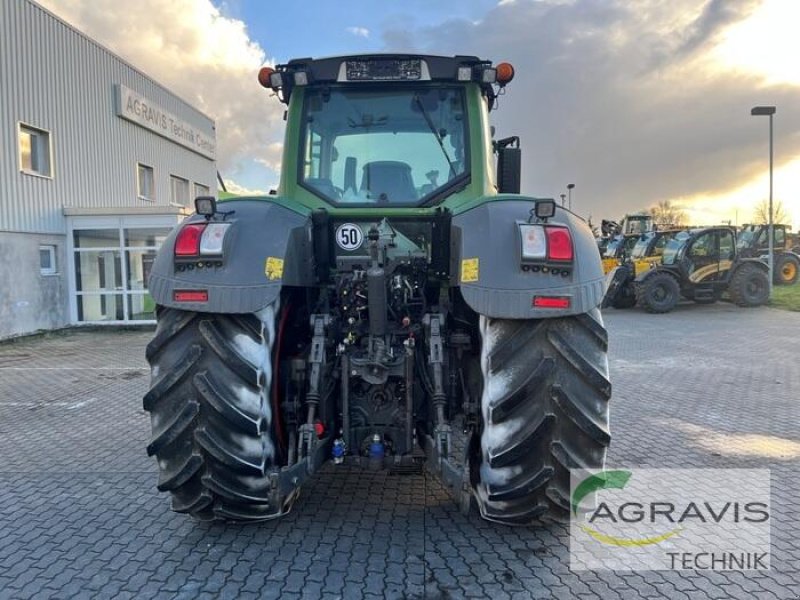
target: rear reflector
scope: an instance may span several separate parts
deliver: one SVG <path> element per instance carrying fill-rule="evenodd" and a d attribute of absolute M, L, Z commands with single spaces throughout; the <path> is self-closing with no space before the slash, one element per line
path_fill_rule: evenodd
<path fill-rule="evenodd" d="M 547 226 L 545 229 L 547 237 L 548 247 L 548 259 L 556 261 L 573 261 L 573 254 L 572 242 L 569 229 L 565 227 L 559 227 Z"/>
<path fill-rule="evenodd" d="M 174 293 L 174 301 L 179 302 L 208 302 L 208 294 L 207 290 L 176 290 Z"/>
<path fill-rule="evenodd" d="M 570 307 L 571 301 L 570 297 L 566 296 L 534 296 L 532 304 L 534 308 L 545 308 L 566 309 Z"/>
<path fill-rule="evenodd" d="M 182 227 L 176 238 L 175 245 L 175 256 L 197 256 L 200 252 L 200 240 L 203 232 L 207 224 L 189 224 Z"/>
<path fill-rule="evenodd" d="M 229 229 L 230 225 L 221 223 L 209 223 L 202 234 L 199 246 L 200 255 L 218 255 L 222 254 L 224 240 L 226 234 Z"/>

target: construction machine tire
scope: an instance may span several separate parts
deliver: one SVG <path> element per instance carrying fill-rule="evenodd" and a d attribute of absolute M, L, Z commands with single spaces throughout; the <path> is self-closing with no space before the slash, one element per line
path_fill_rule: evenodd
<path fill-rule="evenodd" d="M 744 263 L 738 267 L 732 277 L 729 288 L 729 294 L 732 302 L 743 307 L 751 307 L 760 306 L 766 304 L 769 298 L 769 278 L 767 273 L 761 265 L 753 263 Z"/>
<path fill-rule="evenodd" d="M 778 285 L 792 285 L 796 283 L 800 274 L 800 261 L 797 257 L 790 254 L 783 254 L 776 257 L 775 270 L 773 278 L 774 283 Z"/>
<path fill-rule="evenodd" d="M 257 315 L 237 315 L 196 313 L 159 306 L 157 310 L 157 331 L 146 350 L 146 357 L 151 367 L 151 386 L 143 400 L 144 409 L 150 413 L 153 436 L 146 453 L 156 456 L 160 473 L 157 489 L 172 493 L 172 510 L 205 520 L 260 521 L 280 516 L 289 510 L 292 498 L 277 499 L 273 496 L 268 475 L 276 456 L 269 396 L 272 376 L 271 361 L 277 305 L 271 305 Z"/>
<path fill-rule="evenodd" d="M 480 461 L 473 470 L 473 490 L 482 516 L 488 520 L 512 524 L 526 524 L 544 516 L 561 519 L 569 515 L 570 469 L 594 470 L 603 468 L 610 439 L 608 422 L 611 385 L 608 378 L 607 335 L 598 308 L 588 313 L 569 317 L 535 320 L 494 319 L 481 316 L 482 426 L 480 441 Z"/>
<path fill-rule="evenodd" d="M 624 290 L 612 303 L 612 307 L 616 309 L 627 309 L 635 307 L 637 302 L 635 293 L 632 288 L 633 284 L 629 283 L 629 289 Z"/>
<path fill-rule="evenodd" d="M 679 284 L 675 277 L 665 272 L 655 272 L 650 274 L 641 282 L 636 286 L 636 292 L 637 304 L 648 312 L 657 314 L 669 312 L 674 309 L 678 302 L 681 294 Z"/>
<path fill-rule="evenodd" d="M 606 276 L 607 290 L 600 308 L 605 308 L 612 307 L 616 309 L 626 309 L 635 306 L 636 302 L 635 293 L 633 290 L 633 277 L 632 268 L 628 265 L 621 265 L 615 269 Z"/>

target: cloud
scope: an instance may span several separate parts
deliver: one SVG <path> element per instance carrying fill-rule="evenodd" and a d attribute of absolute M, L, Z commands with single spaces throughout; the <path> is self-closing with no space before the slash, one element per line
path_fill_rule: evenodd
<path fill-rule="evenodd" d="M 279 142 L 271 142 L 260 152 L 259 157 L 254 161 L 268 168 L 277 173 L 280 171 L 283 149 L 283 143 Z"/>
<path fill-rule="evenodd" d="M 218 169 L 226 176 L 238 174 L 242 161 L 259 156 L 283 133 L 283 106 L 256 83 L 258 69 L 266 63 L 272 63 L 258 43 L 251 40 L 242 21 L 224 16 L 207 0 L 138 0 L 135 9 L 114 0 L 39 0 L 44 6 L 139 68 L 215 120 L 217 125 Z"/>
<path fill-rule="evenodd" d="M 346 31 L 358 37 L 369 38 L 370 34 L 370 30 L 364 27 L 350 26 L 352 27 L 347 27 Z"/>
<path fill-rule="evenodd" d="M 595 218 L 616 216 L 671 198 L 688 204 L 695 195 L 716 196 L 744 185 L 765 171 L 766 122 L 749 116 L 749 108 L 760 103 L 779 105 L 776 124 L 776 166 L 800 156 L 800 113 L 779 108 L 800 105 L 800 85 L 768 84 L 756 74 L 735 69 L 714 60 L 714 50 L 727 31 L 761 9 L 752 1 L 698 3 L 693 0 L 629 2 L 625 0 L 577 0 L 571 3 L 517 1 L 496 6 L 478 24 L 455 19 L 434 27 L 387 29 L 382 38 L 388 50 L 398 46 L 440 54 L 474 54 L 496 61 L 509 60 L 516 68 L 516 77 L 499 101 L 499 110 L 492 115 L 499 137 L 520 134 L 523 147 L 523 192 L 558 198 L 569 181 L 577 184 L 573 194 L 574 206 L 584 215 L 591 212 Z"/>
<path fill-rule="evenodd" d="M 240 185 L 233 180 L 225 179 L 225 185 L 228 192 L 240 196 L 262 196 L 268 193 L 268 189 L 251 189 Z"/>

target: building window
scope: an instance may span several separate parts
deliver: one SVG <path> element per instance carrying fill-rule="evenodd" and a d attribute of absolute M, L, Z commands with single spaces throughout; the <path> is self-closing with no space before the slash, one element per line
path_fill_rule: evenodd
<path fill-rule="evenodd" d="M 170 202 L 176 205 L 185 206 L 189 206 L 189 181 L 185 179 L 172 175 L 170 177 Z"/>
<path fill-rule="evenodd" d="M 196 198 L 200 196 L 210 196 L 210 187 L 199 183 L 194 183 L 194 197 Z"/>
<path fill-rule="evenodd" d="M 21 171 L 25 173 L 47 177 L 52 177 L 52 167 L 50 137 L 49 132 L 19 123 L 19 144 L 20 166 Z"/>
<path fill-rule="evenodd" d="M 57 273 L 56 252 L 56 246 L 52 245 L 43 245 L 39 247 L 40 263 L 40 273 L 43 275 L 52 275 Z"/>
<path fill-rule="evenodd" d="M 140 163 L 137 163 L 137 196 L 140 198 L 151 201 L 155 199 L 154 184 L 154 173 L 153 168 Z"/>

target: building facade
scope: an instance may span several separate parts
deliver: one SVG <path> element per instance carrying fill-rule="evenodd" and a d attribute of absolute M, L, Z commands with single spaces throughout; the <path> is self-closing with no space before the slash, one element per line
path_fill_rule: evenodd
<path fill-rule="evenodd" d="M 147 275 L 156 251 L 170 229 L 191 211 L 194 196 L 216 193 L 216 141 L 214 121 L 153 80 L 31 0 L 1 0 L 0 5 L 0 339 L 73 324 L 153 322 L 155 309 L 146 287 Z"/>

